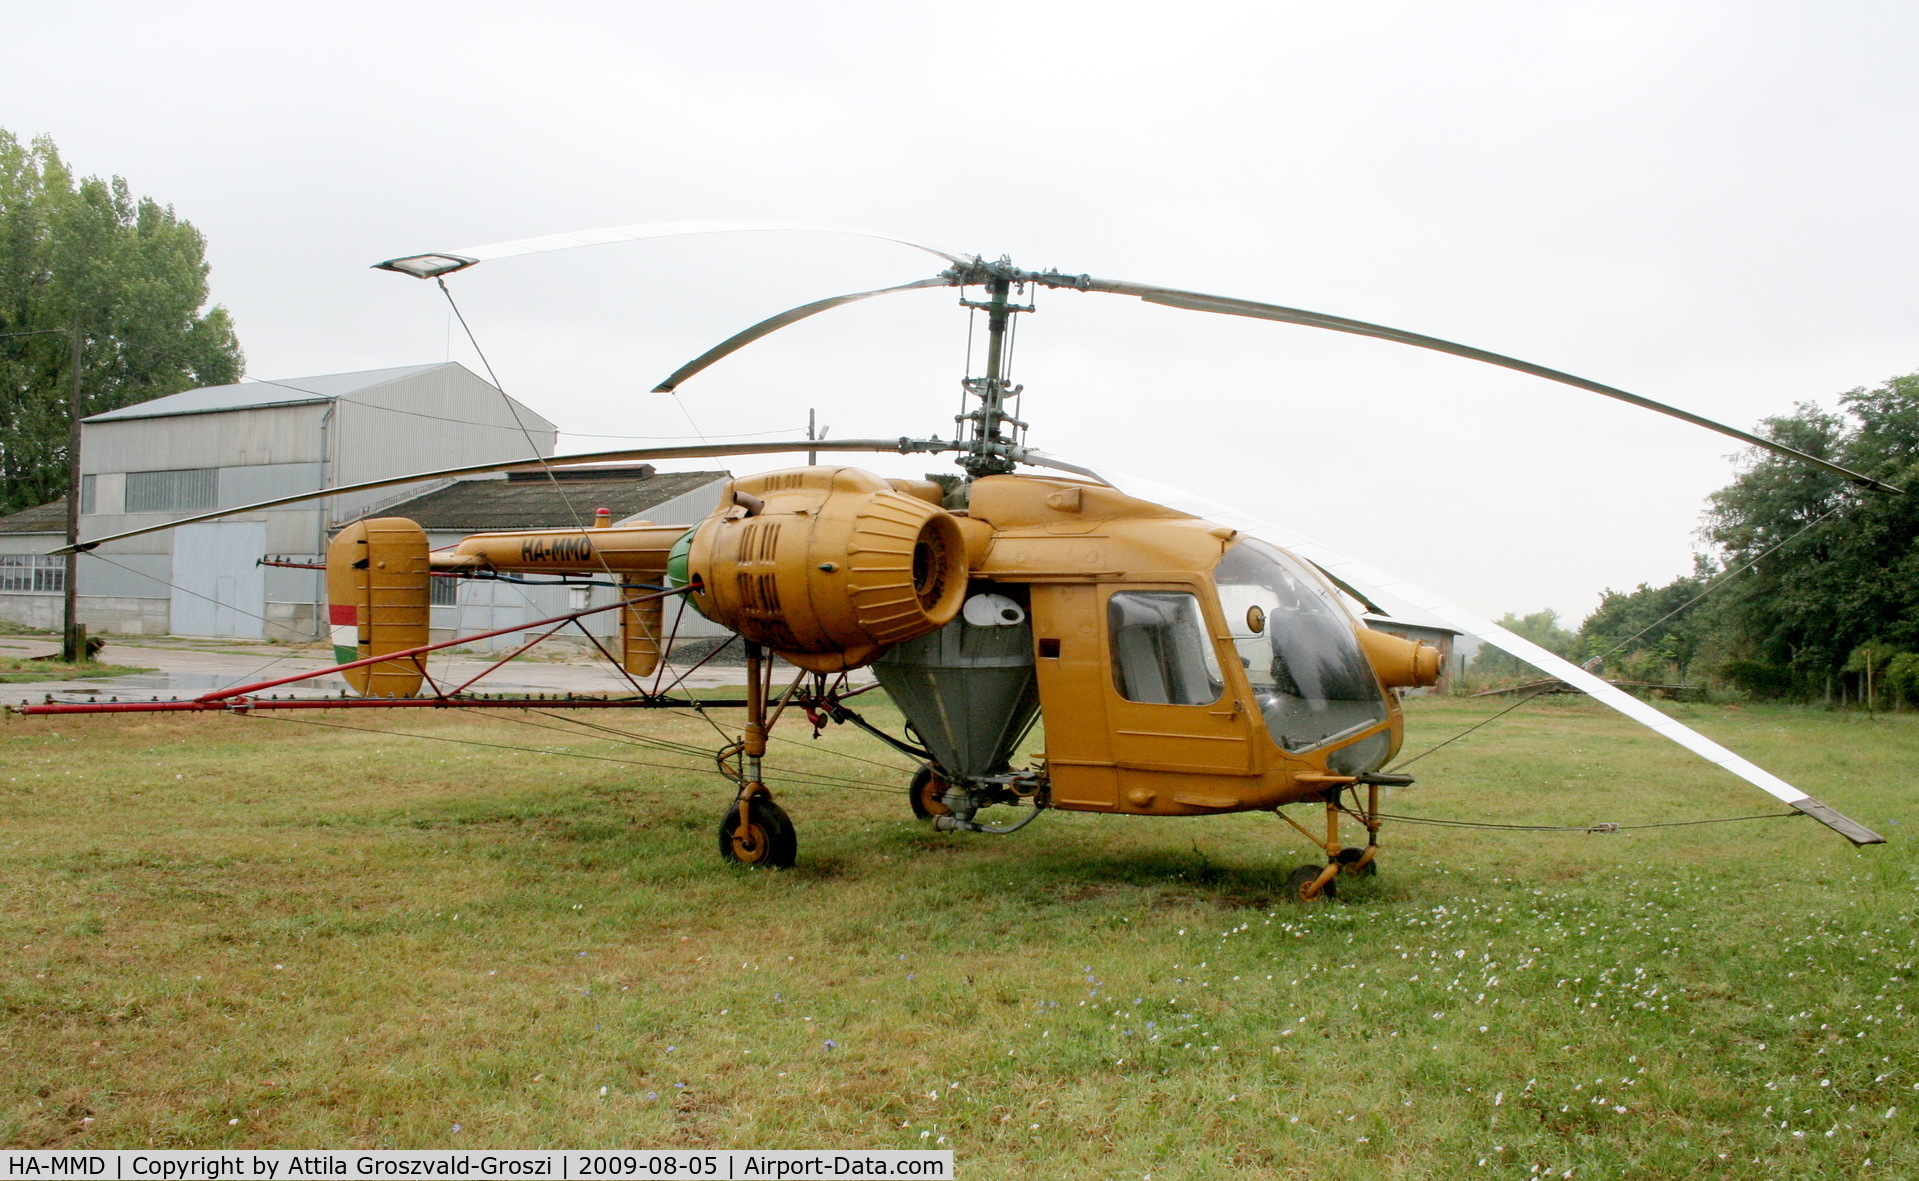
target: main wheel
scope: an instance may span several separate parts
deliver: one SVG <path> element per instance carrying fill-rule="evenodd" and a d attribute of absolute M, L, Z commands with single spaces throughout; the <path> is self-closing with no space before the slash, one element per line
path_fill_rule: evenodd
<path fill-rule="evenodd" d="M 770 799 L 760 798 L 752 801 L 745 840 L 739 834 L 739 806 L 737 802 L 727 811 L 718 828 L 718 847 L 723 858 L 753 867 L 785 868 L 794 865 L 798 843 L 793 825 L 781 807 Z"/>
<path fill-rule="evenodd" d="M 922 766 L 915 774 L 908 789 L 909 801 L 915 816 L 921 820 L 930 820 L 938 816 L 951 815 L 951 810 L 942 800 L 949 784 L 929 766 Z"/>
<path fill-rule="evenodd" d="M 1295 869 L 1288 877 L 1285 890 L 1286 896 L 1298 902 L 1305 903 L 1335 899 L 1337 895 L 1337 878 L 1326 881 L 1314 898 L 1308 899 L 1304 894 L 1304 890 L 1319 878 L 1325 867 L 1321 865 L 1304 865 Z"/>

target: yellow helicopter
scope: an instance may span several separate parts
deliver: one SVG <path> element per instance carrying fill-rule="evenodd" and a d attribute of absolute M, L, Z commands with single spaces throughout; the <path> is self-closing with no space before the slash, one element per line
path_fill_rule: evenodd
<path fill-rule="evenodd" d="M 1273 810 L 1321 850 L 1324 859 L 1294 871 L 1287 889 L 1304 901 L 1334 895 L 1339 875 L 1375 873 L 1382 788 L 1412 782 L 1385 770 L 1403 739 L 1398 693 L 1439 679 L 1438 650 L 1368 627 L 1349 604 L 1387 593 L 1539 666 L 1862 845 L 1882 837 L 1586 671 L 1439 597 L 1275 525 L 1149 482 L 1072 464 L 1027 446 L 1003 347 L 1021 296 L 1035 287 L 1122 294 L 1173 307 L 1258 318 L 1380 338 L 1518 370 L 1665 413 L 1892 494 L 1900 490 L 1777 443 L 1593 381 L 1440 339 L 1301 309 L 995 262 L 856 227 L 786 222 L 653 223 L 388 260 L 378 267 L 433 281 L 490 259 L 614 241 L 738 230 L 809 229 L 877 236 L 936 254 L 949 265 L 930 279 L 817 301 L 759 322 L 682 367 L 657 388 L 666 392 L 747 343 L 811 315 L 881 294 L 950 286 L 988 322 L 983 373 L 964 379 L 971 400 L 957 437 L 728 444 L 607 451 L 540 460 L 551 469 L 629 460 L 810 452 L 956 453 L 963 478 L 891 480 L 854 467 L 819 463 L 732 479 L 711 514 L 691 528 L 635 522 L 476 534 L 437 552 L 415 522 L 391 516 L 352 523 L 331 540 L 325 564 L 337 667 L 173 702 L 49 703 L 24 713 L 434 706 L 468 700 L 436 683 L 425 696 L 427 654 L 483 635 L 429 643 L 430 582 L 435 576 L 602 575 L 621 586 L 619 602 L 542 621 L 619 610 L 619 643 L 608 656 L 633 678 L 653 673 L 664 656 L 664 603 L 676 596 L 744 641 L 748 689 L 741 739 L 715 754 L 734 791 L 716 836 L 723 857 L 757 867 L 794 864 L 796 832 L 761 774 L 769 731 L 785 716 L 858 725 L 921 765 L 907 792 L 913 811 L 941 831 L 1005 834 L 1051 809 L 1166 816 Z M 80 547 L 324 495 L 523 467 L 522 460 L 414 474 L 289 497 L 84 541 Z M 888 734 L 859 714 L 846 673 L 867 667 L 907 721 L 905 735 Z M 292 702 L 263 699 L 263 689 L 331 673 L 344 675 L 356 699 Z M 647 708 L 682 702 L 640 690 L 633 696 L 571 703 L 589 708 Z M 1320 807 L 1324 822 L 1310 829 L 1280 810 L 1296 803 Z M 1024 807 L 1017 823 L 987 824 L 979 815 L 994 804 Z M 1015 756 L 1039 718 L 1044 748 L 1024 766 Z M 1364 832 L 1364 844 L 1344 843 L 1342 821 Z M 794 674 L 783 690 L 772 679 L 781 662 Z"/>

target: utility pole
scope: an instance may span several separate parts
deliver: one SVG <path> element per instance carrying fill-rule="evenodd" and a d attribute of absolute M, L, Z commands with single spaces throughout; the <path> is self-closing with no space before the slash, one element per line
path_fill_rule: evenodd
<path fill-rule="evenodd" d="M 65 557 L 63 635 L 63 660 L 73 664 L 88 660 L 85 627 L 77 621 L 77 583 L 79 534 L 81 477 L 80 466 L 83 336 L 77 317 L 71 329 L 70 367 L 71 371 L 70 419 L 68 454 L 69 476 L 66 498 L 66 537 L 68 549 Z"/>

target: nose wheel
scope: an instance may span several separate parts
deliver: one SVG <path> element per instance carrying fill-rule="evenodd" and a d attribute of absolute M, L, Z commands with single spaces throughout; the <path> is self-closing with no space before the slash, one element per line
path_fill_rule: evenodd
<path fill-rule="evenodd" d="M 1338 894 L 1336 879 L 1326 877 L 1326 867 L 1311 864 L 1299 866 L 1288 876 L 1284 896 L 1303 904 L 1336 899 Z"/>
<path fill-rule="evenodd" d="M 797 848 L 796 834 L 792 823 L 783 809 L 769 798 L 762 796 L 734 804 L 723 817 L 718 830 L 719 852 L 724 859 L 752 867 L 787 868 L 795 863 Z M 747 815 L 743 824 L 740 809 L 747 807 Z"/>
<path fill-rule="evenodd" d="M 1300 866 L 1288 876 L 1286 895 L 1306 903 L 1337 896 L 1338 877 L 1371 877 L 1377 875 L 1378 831 L 1380 826 L 1379 789 L 1383 786 L 1404 786 L 1413 782 L 1410 776 L 1371 773 L 1351 777 L 1316 776 L 1317 781 L 1329 782 L 1330 790 L 1322 796 L 1325 809 L 1325 831 L 1323 839 L 1277 808 L 1274 813 L 1326 853 L 1326 864 Z M 1364 847 L 1342 846 L 1340 839 L 1340 818 L 1342 813 L 1360 822 L 1366 828 L 1367 842 Z M 1350 807 L 1341 803 L 1341 792 L 1362 783 L 1368 788 L 1365 801 Z"/>

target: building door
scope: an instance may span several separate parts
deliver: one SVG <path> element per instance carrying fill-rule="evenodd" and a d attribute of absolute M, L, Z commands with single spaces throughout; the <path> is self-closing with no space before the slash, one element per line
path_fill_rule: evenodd
<path fill-rule="evenodd" d="M 510 582 L 478 579 L 463 580 L 458 583 L 458 635 L 471 635 L 519 625 L 527 621 L 528 589 Z M 525 643 L 525 633 L 515 631 L 480 642 L 486 650 L 509 650 Z"/>
<path fill-rule="evenodd" d="M 224 521 L 182 526 L 174 530 L 169 631 L 178 635 L 263 638 L 265 622 L 265 569 L 257 564 L 266 551 L 266 522 Z"/>

